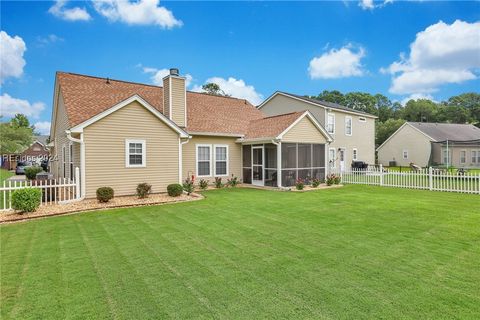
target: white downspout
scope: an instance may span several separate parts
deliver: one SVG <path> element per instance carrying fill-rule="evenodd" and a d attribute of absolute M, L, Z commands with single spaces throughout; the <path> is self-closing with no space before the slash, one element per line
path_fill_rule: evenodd
<path fill-rule="evenodd" d="M 190 135 L 187 140 L 182 142 L 180 136 L 179 139 L 179 178 L 179 184 L 182 184 L 182 178 L 183 172 L 182 174 L 183 168 L 183 145 L 188 143 L 192 137 Z"/>
<path fill-rule="evenodd" d="M 85 175 L 85 146 L 83 138 L 83 133 L 80 134 L 80 139 L 74 138 L 71 135 L 71 134 L 70 130 L 66 130 L 67 137 L 70 141 L 75 142 L 80 144 L 80 168 L 81 196 L 79 200 L 83 200 L 84 199 L 86 194 Z"/>

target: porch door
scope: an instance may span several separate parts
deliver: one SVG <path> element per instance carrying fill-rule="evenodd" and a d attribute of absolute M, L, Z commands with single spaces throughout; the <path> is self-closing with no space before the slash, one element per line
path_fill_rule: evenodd
<path fill-rule="evenodd" d="M 252 184 L 255 185 L 262 186 L 264 185 L 263 168 L 264 168 L 263 161 L 264 156 L 263 155 L 263 146 L 256 146 L 252 147 Z"/>
<path fill-rule="evenodd" d="M 340 169 L 341 171 L 345 171 L 345 149 L 340 149 L 339 151 L 339 155 Z"/>

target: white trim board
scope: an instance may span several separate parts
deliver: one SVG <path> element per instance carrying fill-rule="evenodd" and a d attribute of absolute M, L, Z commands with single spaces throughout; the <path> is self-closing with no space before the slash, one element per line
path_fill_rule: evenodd
<path fill-rule="evenodd" d="M 77 125 L 69 130 L 73 133 L 82 133 L 84 128 L 100 120 L 118 110 L 126 106 L 135 101 L 139 103 L 158 118 L 162 121 L 168 126 L 179 134 L 181 138 L 188 138 L 189 134 L 179 127 L 172 121 L 152 106 L 146 101 L 138 95 L 136 94 L 128 98 L 106 110 L 87 120 Z"/>

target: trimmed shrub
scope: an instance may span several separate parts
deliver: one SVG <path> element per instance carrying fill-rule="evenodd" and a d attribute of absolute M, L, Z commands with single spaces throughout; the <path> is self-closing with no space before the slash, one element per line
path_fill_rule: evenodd
<path fill-rule="evenodd" d="M 22 189 L 16 190 L 12 193 L 12 209 L 19 210 L 23 212 L 34 212 L 40 206 L 41 198 L 42 193 L 40 189 L 34 188 L 26 188 Z"/>
<path fill-rule="evenodd" d="M 208 187 L 208 180 L 201 179 L 199 182 L 199 186 L 202 190 L 206 190 Z"/>
<path fill-rule="evenodd" d="M 334 184 L 339 184 L 341 179 L 340 180 L 340 176 L 334 174 L 330 174 L 329 176 L 328 174 L 325 181 L 328 186 L 330 186 Z"/>
<path fill-rule="evenodd" d="M 182 185 L 178 184 L 171 184 L 167 186 L 167 191 L 169 196 L 176 197 L 180 196 L 183 192 L 183 188 Z"/>
<path fill-rule="evenodd" d="M 227 179 L 227 185 L 231 187 L 232 187 L 232 188 L 237 186 L 239 182 L 238 177 L 237 177 L 232 174 L 231 178 L 229 179 Z"/>
<path fill-rule="evenodd" d="M 101 187 L 96 190 L 97 201 L 105 203 L 114 198 L 114 190 L 110 187 Z"/>
<path fill-rule="evenodd" d="M 222 188 L 223 186 L 222 178 L 220 177 L 215 177 L 215 188 Z"/>
<path fill-rule="evenodd" d="M 42 167 L 36 166 L 32 166 L 30 167 L 26 167 L 25 170 L 25 174 L 28 180 L 35 180 L 36 178 L 37 173 L 39 173 L 43 171 Z"/>
<path fill-rule="evenodd" d="M 150 184 L 146 183 L 141 183 L 137 185 L 136 191 L 136 195 L 140 198 L 147 198 L 150 193 L 151 193 L 152 187 Z"/>
<path fill-rule="evenodd" d="M 189 196 L 194 190 L 194 178 L 192 175 L 192 178 L 188 178 L 184 181 L 183 185 L 183 189 Z"/>
<path fill-rule="evenodd" d="M 295 183 L 295 186 L 297 190 L 303 190 L 305 186 L 305 181 L 302 179 L 297 179 Z"/>

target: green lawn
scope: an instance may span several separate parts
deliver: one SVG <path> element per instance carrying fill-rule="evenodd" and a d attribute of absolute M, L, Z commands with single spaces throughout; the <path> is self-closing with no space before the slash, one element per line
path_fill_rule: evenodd
<path fill-rule="evenodd" d="M 112 210 L 74 215 L 1 226 L 1 319 L 108 319 L 185 318 L 263 319 L 267 318 L 324 319 L 384 319 L 399 318 L 422 319 L 480 319 L 480 196 L 350 185 L 342 188 L 301 193 L 244 189 L 207 191 L 206 200 L 180 204 Z"/>

